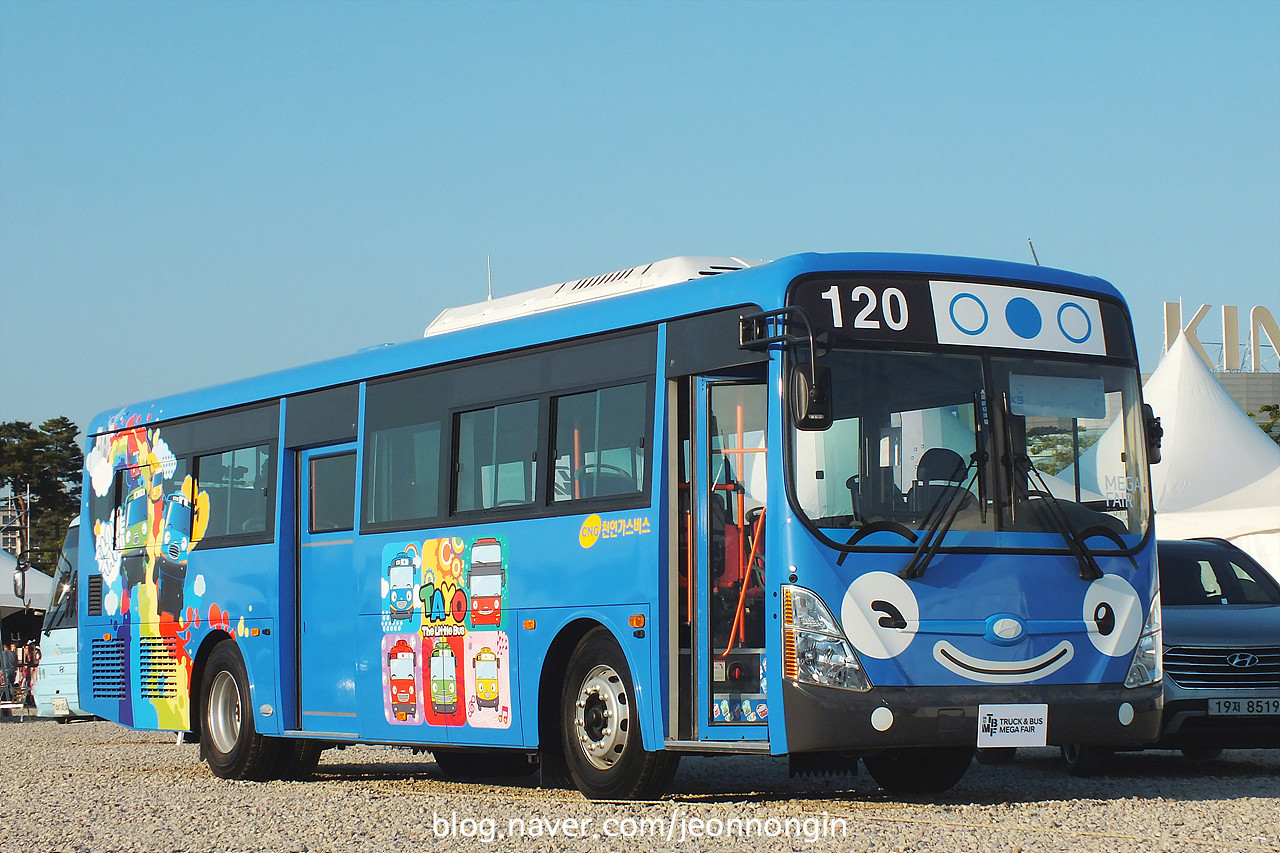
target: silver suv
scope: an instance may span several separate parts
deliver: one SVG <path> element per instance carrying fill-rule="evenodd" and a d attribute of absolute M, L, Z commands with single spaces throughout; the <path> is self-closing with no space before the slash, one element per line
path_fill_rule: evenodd
<path fill-rule="evenodd" d="M 1163 540 L 1157 543 L 1163 625 L 1163 679 L 1164 707 L 1161 737 L 1148 748 L 1178 749 L 1190 759 L 1216 758 L 1224 748 L 1280 748 L 1280 584 L 1245 552 L 1223 539 Z M 1092 745 L 1069 744 L 1062 747 L 1062 755 L 1072 775 L 1089 776 L 1105 773 L 1114 752 L 1109 748 Z"/>
<path fill-rule="evenodd" d="M 1280 585 L 1257 562 L 1226 540 L 1159 541 L 1158 553 L 1164 633 L 1164 719 L 1158 748 L 1180 748 L 1189 758 L 1213 758 L 1224 748 L 1280 748 Z"/>

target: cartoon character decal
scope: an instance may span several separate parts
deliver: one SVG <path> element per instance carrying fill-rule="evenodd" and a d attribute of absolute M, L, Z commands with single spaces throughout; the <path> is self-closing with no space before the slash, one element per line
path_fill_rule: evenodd
<path fill-rule="evenodd" d="M 392 619 L 403 620 L 410 618 L 413 614 L 415 598 L 416 577 L 419 560 L 417 547 L 411 544 L 393 557 L 387 568 L 388 578 L 388 587 L 387 591 L 389 612 Z"/>
<path fill-rule="evenodd" d="M 433 647 L 429 660 L 431 705 L 434 714 L 447 717 L 455 715 L 458 710 L 458 660 L 452 645 L 446 639 L 438 639 Z"/>
<path fill-rule="evenodd" d="M 510 724 L 511 695 L 510 690 L 509 639 L 504 631 L 471 631 L 466 634 L 465 658 L 469 663 L 466 676 L 469 699 L 467 706 L 467 721 L 470 726 L 480 728 L 507 728 Z"/>
<path fill-rule="evenodd" d="M 1057 623 L 1051 635 L 1037 634 L 1026 617 L 1010 612 L 994 612 L 965 632 L 948 623 L 949 639 L 938 639 L 922 649 L 917 644 L 931 632 L 922 617 L 920 599 L 914 586 L 891 572 L 873 571 L 857 577 L 846 590 L 841 607 L 841 621 L 847 636 L 859 653 L 870 659 L 911 663 L 903 671 L 931 672 L 922 659 L 926 655 L 948 675 L 934 671 L 933 683 L 1024 684 L 1042 680 L 1068 666 L 1080 652 Z M 1107 574 L 1084 587 L 1078 625 L 1097 650 L 1112 659 L 1130 657 L 1137 646 L 1145 618 L 1144 600 L 1128 581 L 1116 574 Z M 920 596 L 934 592 L 931 587 L 920 585 Z M 964 642 L 963 633 L 972 634 L 972 641 Z M 941 600 L 933 597 L 932 604 L 941 605 Z"/>
<path fill-rule="evenodd" d="M 420 543 L 388 543 L 381 554 L 387 573 L 383 581 L 384 611 L 384 659 L 390 647 L 387 637 L 402 637 L 416 606 L 420 611 L 415 638 L 419 640 L 420 694 L 420 718 L 396 721 L 431 725 L 505 729 L 511 725 L 510 640 L 505 632 L 498 630 L 477 631 L 477 626 L 500 628 L 504 614 L 502 600 L 505 593 L 507 543 L 504 536 L 488 536 L 466 540 L 455 537 L 426 540 Z M 384 680 L 389 685 L 391 663 L 388 658 Z M 416 572 L 420 570 L 420 580 L 413 595 Z M 395 716 L 388 703 L 388 721 Z"/>
<path fill-rule="evenodd" d="M 156 557 L 156 581 L 159 587 L 159 611 L 175 617 L 182 613 L 188 561 L 194 519 L 191 502 L 183 492 L 179 491 L 169 495 L 166 499 L 163 518 L 163 536 Z"/>
<path fill-rule="evenodd" d="M 140 483 L 132 488 L 122 503 L 123 513 L 117 520 L 119 531 L 116 548 L 121 551 L 123 567 L 128 587 L 134 587 L 145 580 L 147 556 L 146 550 L 150 538 L 151 518 L 150 486 Z M 136 482 L 141 479 L 150 480 L 149 473 L 145 468 L 126 469 L 134 476 L 124 478 Z"/>
<path fill-rule="evenodd" d="M 470 602 L 470 622 L 472 626 L 487 626 L 498 627 L 502 620 L 502 595 L 505 584 L 504 550 L 501 542 L 493 538 L 476 540 L 470 549 L 468 579 Z"/>
<path fill-rule="evenodd" d="M 423 723 L 423 716 L 420 712 L 419 699 L 421 695 L 421 670 L 418 663 L 421 657 L 421 638 L 416 634 L 390 634 L 383 637 L 383 648 L 385 699 L 384 709 L 387 721 L 394 724 L 408 724 L 417 725 Z"/>
<path fill-rule="evenodd" d="M 188 577 L 188 556 L 208 530 L 209 498 L 189 475 L 178 473 L 182 464 L 157 428 L 148 428 L 137 415 L 112 420 L 109 431 L 95 437 L 84 460 L 91 494 L 94 567 L 103 580 L 102 613 L 109 619 L 111 639 L 126 651 L 125 689 L 119 699 L 119 721 L 144 728 L 189 729 L 193 628 L 219 628 L 239 637 L 243 629 L 243 618 L 233 626 L 231 617 L 217 602 L 204 603 L 204 577 Z M 146 655 L 129 653 L 130 648 L 147 649 Z"/>
<path fill-rule="evenodd" d="M 494 709 L 498 708 L 500 662 L 490 647 L 484 646 L 472 659 L 473 678 L 476 686 L 475 691 L 476 701 L 479 708 L 489 708 Z"/>

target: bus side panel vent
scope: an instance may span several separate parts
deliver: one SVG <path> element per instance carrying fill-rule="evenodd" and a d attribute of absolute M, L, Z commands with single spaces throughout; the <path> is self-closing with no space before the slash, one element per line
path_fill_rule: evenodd
<path fill-rule="evenodd" d="M 139 679 L 142 698 L 155 699 L 165 699 L 176 698 L 178 694 L 178 662 L 176 656 L 176 641 L 171 638 L 142 638 L 139 645 Z"/>
<path fill-rule="evenodd" d="M 102 616 L 103 592 L 103 577 L 99 574 L 91 574 L 88 579 L 88 615 L 93 616 Z"/>
<path fill-rule="evenodd" d="M 126 641 L 122 639 L 94 639 L 91 644 L 90 655 L 92 693 L 93 699 L 124 699 L 127 695 Z"/>

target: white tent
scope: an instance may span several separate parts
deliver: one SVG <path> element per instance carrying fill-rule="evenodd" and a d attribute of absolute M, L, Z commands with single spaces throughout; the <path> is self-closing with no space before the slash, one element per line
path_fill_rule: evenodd
<path fill-rule="evenodd" d="M 1229 396 L 1183 335 L 1172 345 L 1144 386 L 1144 398 L 1161 418 L 1164 431 L 1162 462 L 1152 467 L 1152 484 L 1158 537 L 1168 539 L 1216 536 L 1234 542 L 1280 579 L 1280 449 Z"/>
<path fill-rule="evenodd" d="M 49 604 L 53 581 L 51 577 L 36 569 L 29 569 L 26 573 L 26 599 L 20 599 L 14 594 L 12 580 L 18 560 L 7 552 L 0 550 L 0 618 L 28 608 L 43 609 Z"/>

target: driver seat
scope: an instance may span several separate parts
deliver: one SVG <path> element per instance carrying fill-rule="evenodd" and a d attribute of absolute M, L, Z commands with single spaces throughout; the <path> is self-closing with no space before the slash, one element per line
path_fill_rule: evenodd
<path fill-rule="evenodd" d="M 907 495 L 907 505 L 912 514 L 930 513 L 934 508 L 944 506 L 957 490 L 966 492 L 966 497 L 962 499 L 961 508 L 974 502 L 973 496 L 959 484 L 963 481 L 967 469 L 960 454 L 949 448 L 931 448 L 922 455 L 910 490 Z"/>

